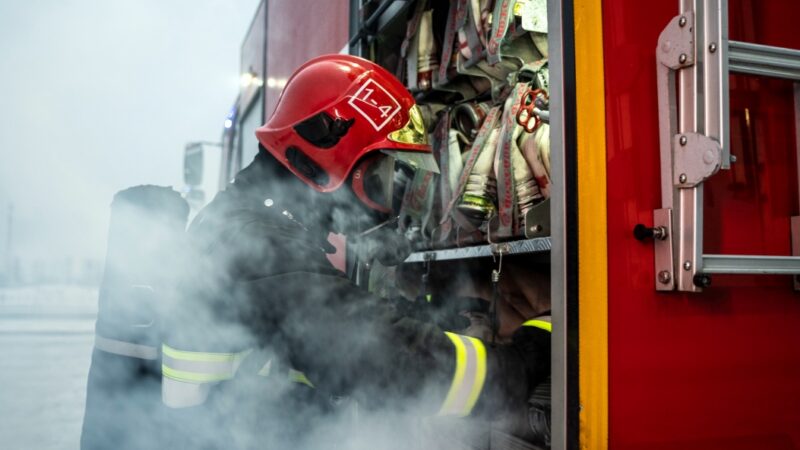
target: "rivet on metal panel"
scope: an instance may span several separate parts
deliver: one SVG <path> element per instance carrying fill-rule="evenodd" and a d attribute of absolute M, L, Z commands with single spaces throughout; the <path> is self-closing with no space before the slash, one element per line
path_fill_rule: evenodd
<path fill-rule="evenodd" d="M 666 271 L 660 271 L 658 275 L 658 281 L 662 284 L 668 284 L 671 280 L 671 276 L 670 272 Z"/>
<path fill-rule="evenodd" d="M 680 183 L 685 183 L 687 181 L 687 177 L 686 174 L 680 174 L 679 179 Z"/>
<path fill-rule="evenodd" d="M 735 155 L 731 154 L 730 157 L 730 163 L 736 163 L 737 161 L 737 157 Z"/>
<path fill-rule="evenodd" d="M 683 263 L 683 269 L 686 271 L 690 271 L 692 267 L 692 265 L 691 261 L 688 261 L 688 260 Z"/>
<path fill-rule="evenodd" d="M 687 144 L 688 140 L 686 136 L 681 136 L 679 140 L 679 142 L 681 146 L 685 146 Z"/>
<path fill-rule="evenodd" d="M 687 21 L 686 17 L 681 16 L 678 23 L 680 27 L 684 27 L 686 25 Z"/>
<path fill-rule="evenodd" d="M 708 48 L 710 53 L 715 53 L 717 49 L 717 44 L 712 42 L 709 46 Z"/>
<path fill-rule="evenodd" d="M 687 59 L 687 55 L 684 53 L 679 56 L 679 63 L 682 64 L 686 63 Z"/>

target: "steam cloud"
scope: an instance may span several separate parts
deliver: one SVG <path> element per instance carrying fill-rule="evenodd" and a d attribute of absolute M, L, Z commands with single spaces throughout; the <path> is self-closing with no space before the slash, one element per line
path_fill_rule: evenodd
<path fill-rule="evenodd" d="M 199 240 L 188 243 L 180 225 L 181 207 L 173 203 L 154 216 L 152 208 L 116 209 L 112 217 L 105 279 L 101 297 L 98 333 L 133 337 L 158 348 L 163 339 L 181 349 L 232 353 L 252 349 L 238 368 L 235 380 L 214 383 L 203 406 L 175 410 L 161 404 L 160 369 L 157 362 L 118 357 L 114 363 L 97 365 L 95 377 L 106 382 L 108 398 L 95 402 L 90 390 L 84 439 L 93 443 L 84 448 L 161 448 L 189 443 L 196 448 L 409 449 L 446 448 L 489 448 L 490 422 L 434 416 L 445 395 L 449 380 L 429 377 L 425 369 L 442 363 L 427 353 L 376 347 L 376 341 L 406 349 L 408 342 L 392 342 L 391 330 L 403 324 L 363 320 L 380 307 L 412 309 L 410 301 L 418 296 L 420 273 L 413 268 L 400 271 L 385 270 L 384 293 L 404 296 L 404 300 L 377 299 L 364 292 L 361 300 L 339 294 L 348 290 L 348 281 L 316 283 L 317 275 L 291 272 L 314 267 L 315 262 L 304 260 L 308 254 L 323 254 L 313 228 L 299 236 L 295 222 L 320 223 L 342 230 L 364 229 L 367 220 L 349 199 L 320 197 L 293 183 L 264 183 L 265 175 L 256 165 L 239 176 L 236 184 L 253 195 L 245 195 L 214 216 L 200 216 L 191 235 Z M 438 268 L 432 282 L 449 286 L 441 294 L 454 297 L 467 291 L 486 298 L 487 284 L 480 282 L 477 273 L 490 274 L 486 266 Z M 446 326 L 468 328 L 484 339 L 488 324 L 474 318 L 458 320 L 459 310 L 442 309 L 428 317 Z M 232 219 L 243 225 L 222 234 L 222 239 L 206 241 L 204 233 Z M 290 368 L 303 371 L 316 388 L 292 382 L 285 375 Z M 387 368 L 400 374 L 401 382 L 391 385 L 376 383 Z M 312 358 L 333 370 L 318 372 L 302 364 Z M 265 273 L 273 276 L 266 283 L 276 289 L 253 289 Z M 144 203 L 157 206 L 160 193 L 153 191 Z M 153 291 L 132 290 L 133 285 L 152 285 Z M 253 293 L 274 292 L 272 296 L 253 297 Z M 270 376 L 258 375 L 270 366 Z M 293 220 L 283 214 L 283 210 L 291 211 Z M 332 311 L 345 311 L 343 318 Z"/>

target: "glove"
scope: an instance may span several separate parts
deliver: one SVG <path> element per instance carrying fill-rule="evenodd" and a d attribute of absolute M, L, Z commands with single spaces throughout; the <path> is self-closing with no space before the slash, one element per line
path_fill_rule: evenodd
<path fill-rule="evenodd" d="M 431 302 L 419 297 L 412 301 L 400 297 L 398 298 L 389 298 L 392 304 L 400 314 L 422 322 L 433 324 L 446 331 L 458 332 L 462 335 L 464 330 L 471 326 L 472 322 L 464 311 L 481 311 L 480 309 L 486 302 L 479 299 L 464 297 L 449 298 L 441 301 L 436 298 Z"/>
<path fill-rule="evenodd" d="M 545 330 L 539 328 L 528 326 L 522 326 L 513 334 L 511 347 L 515 349 L 520 358 L 525 369 L 526 375 L 528 380 L 529 392 L 532 392 L 535 387 L 546 380 L 550 376 L 551 370 L 550 360 L 551 350 L 551 333 Z"/>
<path fill-rule="evenodd" d="M 551 378 L 550 349 L 551 333 L 535 327 L 522 326 L 514 333 L 510 347 L 519 359 L 525 373 L 526 392 L 524 405 L 520 407 L 518 402 L 514 401 L 515 409 L 510 411 L 508 417 L 501 421 L 502 427 L 512 434 L 531 443 L 549 448 L 551 436 Z"/>

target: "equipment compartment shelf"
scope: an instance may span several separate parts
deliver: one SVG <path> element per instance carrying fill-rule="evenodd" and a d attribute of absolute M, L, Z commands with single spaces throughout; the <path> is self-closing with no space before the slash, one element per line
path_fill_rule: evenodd
<path fill-rule="evenodd" d="M 501 254 L 506 255 L 548 252 L 551 250 L 551 242 L 550 237 L 536 238 L 498 243 L 448 249 L 422 251 L 413 253 L 403 262 L 406 263 L 418 263 L 428 261 L 456 260 L 461 259 L 489 257 Z"/>

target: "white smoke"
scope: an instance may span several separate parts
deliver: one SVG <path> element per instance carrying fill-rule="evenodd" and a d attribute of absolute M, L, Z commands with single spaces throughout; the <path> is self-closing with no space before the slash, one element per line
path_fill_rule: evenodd
<path fill-rule="evenodd" d="M 238 91 L 239 46 L 259 0 L 216 1 L 137 1 L 40 0 L 29 2 L 0 2 L 0 100 L 0 345 L 6 352 L 0 397 L 0 414 L 7 419 L 0 426 L 0 448 L 73 449 L 78 448 L 97 297 L 108 230 L 109 204 L 115 191 L 144 182 L 178 186 L 181 182 L 181 156 L 186 140 L 218 139 L 226 113 Z M 11 242 L 6 242 L 11 221 Z M 14 209 L 9 222 L 9 205 Z"/>
<path fill-rule="evenodd" d="M 13 201 L 16 210 L 14 252 L 21 257 L 57 254 L 103 257 L 107 232 L 110 200 L 115 191 L 142 183 L 180 185 L 180 153 L 186 140 L 215 139 L 237 88 L 237 76 L 226 77 L 237 68 L 240 39 L 256 3 L 209 2 L 210 10 L 194 1 L 166 2 L 117 2 L 33 2 L 0 4 L 0 55 L 11 69 L 0 72 L 0 97 L 7 106 L 0 111 L 0 205 Z M 191 280 L 193 290 L 209 293 L 171 306 L 189 287 L 142 280 L 156 285 L 152 298 L 163 309 L 141 310 L 142 302 L 118 302 L 112 315 L 125 318 L 129 324 L 163 326 L 173 339 L 191 342 L 197 336 L 166 324 L 196 324 L 203 337 L 237 345 L 222 352 L 255 348 L 240 368 L 236 381 L 213 386 L 220 393 L 203 405 L 204 412 L 186 420 L 179 410 L 168 410 L 161 402 L 159 378 L 128 388 L 103 403 L 98 413 L 112 416 L 128 412 L 122 435 L 107 427 L 92 431 L 109 448 L 161 448 L 173 438 L 191 437 L 202 448 L 481 448 L 488 440 L 488 424 L 468 419 L 446 419 L 434 417 L 448 383 L 429 379 L 413 365 L 429 359 L 409 354 L 392 365 L 375 363 L 378 367 L 419 377 L 404 383 L 417 385 L 413 396 L 399 386 L 362 386 L 351 381 L 361 375 L 359 368 L 390 353 L 374 346 L 376 338 L 387 332 L 387 323 L 353 322 L 358 327 L 342 327 L 338 316 L 328 316 L 329 327 L 310 326 L 309 314 L 325 315 L 325 307 L 315 308 L 313 302 L 332 298 L 332 292 L 316 290 L 313 283 L 299 285 L 294 297 L 257 299 L 225 296 L 230 278 L 224 267 L 203 257 L 171 259 L 183 253 L 179 250 L 152 261 L 130 255 L 118 259 L 117 271 L 148 270 L 168 280 Z M 307 336 L 312 352 L 323 358 L 337 358 L 353 370 L 307 374 L 315 384 L 356 385 L 348 390 L 322 393 L 324 410 L 292 404 L 302 387 L 278 377 L 245 376 L 247 368 L 261 368 L 281 347 L 263 337 L 272 334 L 271 326 L 293 336 Z M 257 275 L 261 268 L 281 266 L 294 249 L 288 246 L 261 252 L 260 266 L 238 267 Z M 148 255 L 172 238 L 151 233 L 130 244 L 132 248 Z M 255 241 L 234 235 L 224 242 L 224 253 L 253 254 Z M 265 322 L 262 328 L 236 320 L 285 307 L 280 324 Z M 343 207 L 325 211 L 339 227 L 355 229 L 356 211 Z M 271 192 L 287 210 L 312 199 L 301 192 Z M 54 433 L 42 412 L 27 407 L 28 423 L 43 434 Z M 472 271 L 453 270 L 445 275 L 460 286 L 476 282 Z M 117 380 L 132 374 L 129 364 L 106 366 L 106 377 Z M 347 338 L 352 351 L 333 355 L 324 353 L 326 344 Z M 31 448 L 30 442 L 19 442 L 12 430 L 4 429 L 0 440 L 14 448 Z M 415 273 L 396 292 L 414 299 L 419 279 Z M 131 221 L 126 226 L 134 230 L 151 229 L 147 223 Z M 20 413 L 0 399 L 4 415 Z M 41 402 L 36 393 L 22 391 L 27 401 Z M 490 292 L 485 285 L 473 289 L 485 298 Z M 361 303 L 346 305 L 357 318 Z M 123 286 L 119 292 L 103 292 L 99 295 L 129 295 Z M 3 392 L 16 392 L 15 385 L 4 387 Z M 67 371 L 51 369 L 55 378 Z M 151 342 L 159 346 L 160 333 Z M 490 271 L 482 267 L 486 282 Z M 392 342 L 400 348 L 408 343 Z"/>

